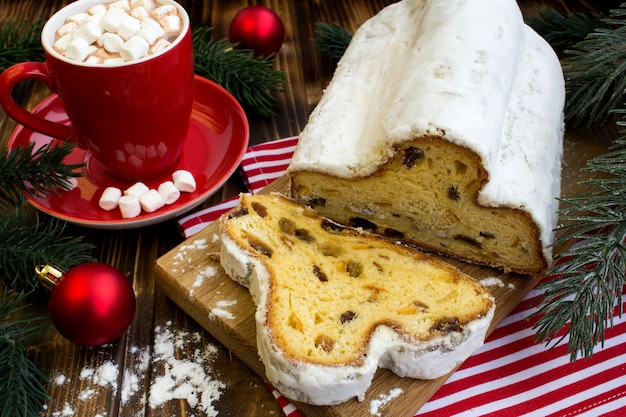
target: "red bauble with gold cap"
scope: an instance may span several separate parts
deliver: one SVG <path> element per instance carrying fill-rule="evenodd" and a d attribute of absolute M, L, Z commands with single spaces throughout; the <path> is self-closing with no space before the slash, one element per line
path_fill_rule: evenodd
<path fill-rule="evenodd" d="M 59 268 L 52 265 L 47 265 L 36 268 L 38 273 L 52 289 L 49 301 L 49 313 L 55 326 L 62 335 L 73 343 L 84 346 L 99 346 L 112 342 L 117 339 L 126 331 L 133 319 L 136 306 L 136 298 L 131 284 L 128 278 L 117 269 L 107 264 L 96 262 L 79 264 L 64 272 Z"/>

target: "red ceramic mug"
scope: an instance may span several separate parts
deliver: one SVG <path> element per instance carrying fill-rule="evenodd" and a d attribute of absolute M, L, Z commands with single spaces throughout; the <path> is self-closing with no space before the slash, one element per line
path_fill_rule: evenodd
<path fill-rule="evenodd" d="M 101 3 L 111 3 L 111 0 L 78 0 L 57 12 L 47 22 L 42 31 L 41 40 L 46 58 L 45 63 L 27 62 L 14 65 L 0 74 L 0 103 L 9 116 L 25 127 L 58 139 L 74 141 L 81 147 L 87 149 L 93 158 L 114 176 L 129 182 L 155 179 L 166 174 L 175 167 L 180 158 L 190 121 L 193 97 L 194 61 L 189 18 L 185 10 L 173 0 L 158 0 L 162 4 L 168 4 L 176 7 L 182 20 L 182 32 L 166 49 L 159 53 L 119 64 L 89 64 L 66 58 L 54 49 L 55 34 L 67 18 Z M 57 94 L 72 125 L 65 125 L 44 119 L 25 110 L 12 99 L 11 92 L 17 83 L 27 79 L 43 81 L 53 93 Z"/>

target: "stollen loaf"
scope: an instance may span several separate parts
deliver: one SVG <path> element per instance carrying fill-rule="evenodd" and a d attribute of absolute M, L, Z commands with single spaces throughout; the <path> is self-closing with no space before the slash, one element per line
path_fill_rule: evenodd
<path fill-rule="evenodd" d="M 414 243 L 430 251 L 509 271 L 540 276 L 550 266 L 560 187 L 565 89 L 560 62 L 548 43 L 524 23 L 520 9 L 515 0 L 402 0 L 383 9 L 358 29 L 302 133 L 288 171 L 290 196 L 336 221 Z"/>

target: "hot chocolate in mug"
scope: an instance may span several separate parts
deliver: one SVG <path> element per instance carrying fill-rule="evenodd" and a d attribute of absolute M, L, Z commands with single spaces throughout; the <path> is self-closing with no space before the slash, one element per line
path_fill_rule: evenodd
<path fill-rule="evenodd" d="M 160 11 L 175 7 L 180 27 L 175 28 L 179 33 L 175 39 L 163 41 L 154 52 L 138 57 L 147 47 L 153 51 L 158 40 L 153 39 L 170 23 L 163 19 L 161 31 L 153 25 L 157 20 L 143 13 L 125 11 L 126 17 L 131 16 L 126 27 L 112 15 L 123 16 L 118 11 L 112 12 L 108 23 L 106 15 L 96 16 L 96 12 L 102 14 L 103 8 L 111 9 L 112 0 L 78 0 L 57 12 L 47 22 L 42 30 L 41 41 L 46 58 L 46 62 L 27 62 L 17 64 L 5 70 L 0 76 L 0 103 L 9 116 L 25 127 L 55 138 L 77 142 L 79 146 L 88 150 L 90 165 L 93 158 L 112 175 L 129 182 L 155 179 L 166 174 L 175 167 L 180 158 L 190 121 L 193 101 L 194 63 L 189 18 L 185 10 L 173 0 L 154 0 L 155 7 L 168 6 Z M 67 125 L 47 120 L 24 109 L 15 102 L 11 95 L 13 88 L 22 80 L 41 80 L 58 96 L 71 124 Z M 119 37 L 126 45 L 124 58 L 114 57 L 99 63 L 91 63 L 102 59 L 84 57 L 84 46 L 94 37 L 100 36 L 109 29 L 116 30 L 115 24 L 126 29 L 116 29 L 118 38 L 110 37 L 120 46 Z M 87 19 L 91 19 L 89 27 L 78 34 L 70 33 L 68 38 L 60 40 L 72 20 L 80 20 L 83 27 Z M 93 52 L 105 41 L 101 38 L 90 44 L 89 51 Z M 61 43 L 68 50 L 63 53 L 56 49 Z M 79 39 L 70 51 L 69 40 Z M 132 43 L 130 37 L 141 38 Z"/>

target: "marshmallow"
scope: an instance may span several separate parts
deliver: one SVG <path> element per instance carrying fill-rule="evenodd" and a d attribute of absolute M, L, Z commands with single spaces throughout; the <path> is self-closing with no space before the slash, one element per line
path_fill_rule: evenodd
<path fill-rule="evenodd" d="M 130 9 L 130 5 L 128 0 L 120 0 L 109 4 L 110 7 L 113 8 L 117 8 L 127 11 L 131 10 Z"/>
<path fill-rule="evenodd" d="M 141 206 L 138 198 L 133 196 L 126 196 L 126 195 L 119 198 L 118 204 L 121 214 L 123 218 L 133 218 L 138 216 L 141 212 Z"/>
<path fill-rule="evenodd" d="M 153 8 L 153 1 L 151 0 L 130 0 L 130 7 L 134 9 L 138 7 L 143 7 L 147 9 L 149 8 Z"/>
<path fill-rule="evenodd" d="M 83 38 L 79 37 L 71 40 L 68 44 L 65 51 L 65 56 L 71 59 L 79 61 L 83 61 L 87 57 L 89 50 L 89 43 Z"/>
<path fill-rule="evenodd" d="M 56 50 L 62 53 L 64 53 L 69 43 L 72 39 L 72 35 L 71 34 L 67 34 L 67 35 L 60 37 L 53 45 Z"/>
<path fill-rule="evenodd" d="M 145 20 L 149 16 L 147 11 L 145 7 L 143 6 L 137 6 L 132 9 L 130 13 L 131 16 L 136 18 L 141 21 Z"/>
<path fill-rule="evenodd" d="M 90 21 L 84 24 L 76 31 L 74 35 L 74 39 L 78 37 L 84 39 L 89 44 L 94 43 L 102 34 L 102 28 L 96 24 Z"/>
<path fill-rule="evenodd" d="M 99 57 L 95 56 L 89 56 L 83 61 L 87 64 L 99 64 L 101 63 L 101 59 Z"/>
<path fill-rule="evenodd" d="M 165 33 L 169 35 L 175 35 L 181 32 L 182 22 L 179 16 L 175 15 L 169 15 L 159 20 L 159 21 Z"/>
<path fill-rule="evenodd" d="M 124 60 L 129 61 L 141 58 L 148 52 L 149 48 L 149 43 L 142 37 L 137 35 L 132 37 L 123 44 L 119 51 L 120 55 Z"/>
<path fill-rule="evenodd" d="M 164 39 L 159 39 L 150 49 L 150 54 L 155 54 L 164 50 L 171 44 L 170 42 Z"/>
<path fill-rule="evenodd" d="M 124 43 L 124 39 L 120 35 L 111 33 L 104 33 L 99 41 L 107 52 L 112 53 L 117 53 L 120 49 Z"/>
<path fill-rule="evenodd" d="M 79 25 L 83 24 L 90 20 L 90 15 L 87 13 L 79 13 L 72 15 L 67 18 L 66 21 L 70 22 L 74 22 L 78 24 Z"/>
<path fill-rule="evenodd" d="M 109 211 L 115 209 L 118 205 L 120 199 L 122 195 L 122 191 L 116 187 L 107 187 L 103 192 L 99 200 L 99 207 L 105 210 Z"/>
<path fill-rule="evenodd" d="M 172 15 L 177 15 L 177 11 L 174 5 L 164 5 L 156 8 L 153 13 L 157 20 L 160 20 L 167 16 Z"/>
<path fill-rule="evenodd" d="M 163 36 L 165 32 L 159 23 L 151 18 L 147 18 L 141 22 L 141 28 L 137 34 L 146 40 L 150 45 L 154 43 L 157 39 Z"/>
<path fill-rule="evenodd" d="M 192 174 L 188 171 L 184 170 L 178 170 L 173 173 L 172 178 L 173 178 L 173 182 L 177 189 L 183 192 L 191 192 L 195 191 L 196 187 L 196 183 L 194 178 Z"/>
<path fill-rule="evenodd" d="M 103 4 L 98 4 L 93 6 L 88 10 L 88 14 L 93 15 L 91 16 L 99 15 L 103 15 L 106 13 L 107 9 L 105 5 Z"/>
<path fill-rule="evenodd" d="M 161 195 L 157 190 L 152 189 L 140 197 L 139 200 L 141 208 L 148 213 L 152 213 L 165 205 L 165 202 Z"/>
<path fill-rule="evenodd" d="M 70 34 L 77 30 L 79 26 L 76 22 L 68 22 L 61 26 L 56 32 L 57 36 L 62 37 L 66 35 Z"/>
<path fill-rule="evenodd" d="M 123 20 L 128 17 L 127 13 L 123 10 L 119 8 L 110 8 L 104 15 L 100 23 L 103 29 L 109 32 L 115 33 L 118 29 Z"/>
<path fill-rule="evenodd" d="M 134 17 L 130 16 L 126 16 L 122 21 L 118 27 L 117 34 L 125 40 L 129 39 L 137 33 L 141 27 L 141 22 Z"/>
<path fill-rule="evenodd" d="M 115 58 L 109 58 L 104 60 L 103 63 L 107 65 L 114 65 L 127 62 L 122 58 L 117 58 L 117 57 Z"/>
<path fill-rule="evenodd" d="M 180 196 L 180 190 L 178 190 L 172 181 L 166 181 L 161 183 L 158 188 L 158 192 L 161 196 L 166 204 L 171 204 L 178 200 Z"/>
<path fill-rule="evenodd" d="M 124 195 L 134 197 L 138 199 L 139 198 L 144 194 L 145 194 L 149 192 L 149 188 L 143 183 L 141 182 L 137 182 L 128 188 L 124 191 Z"/>

